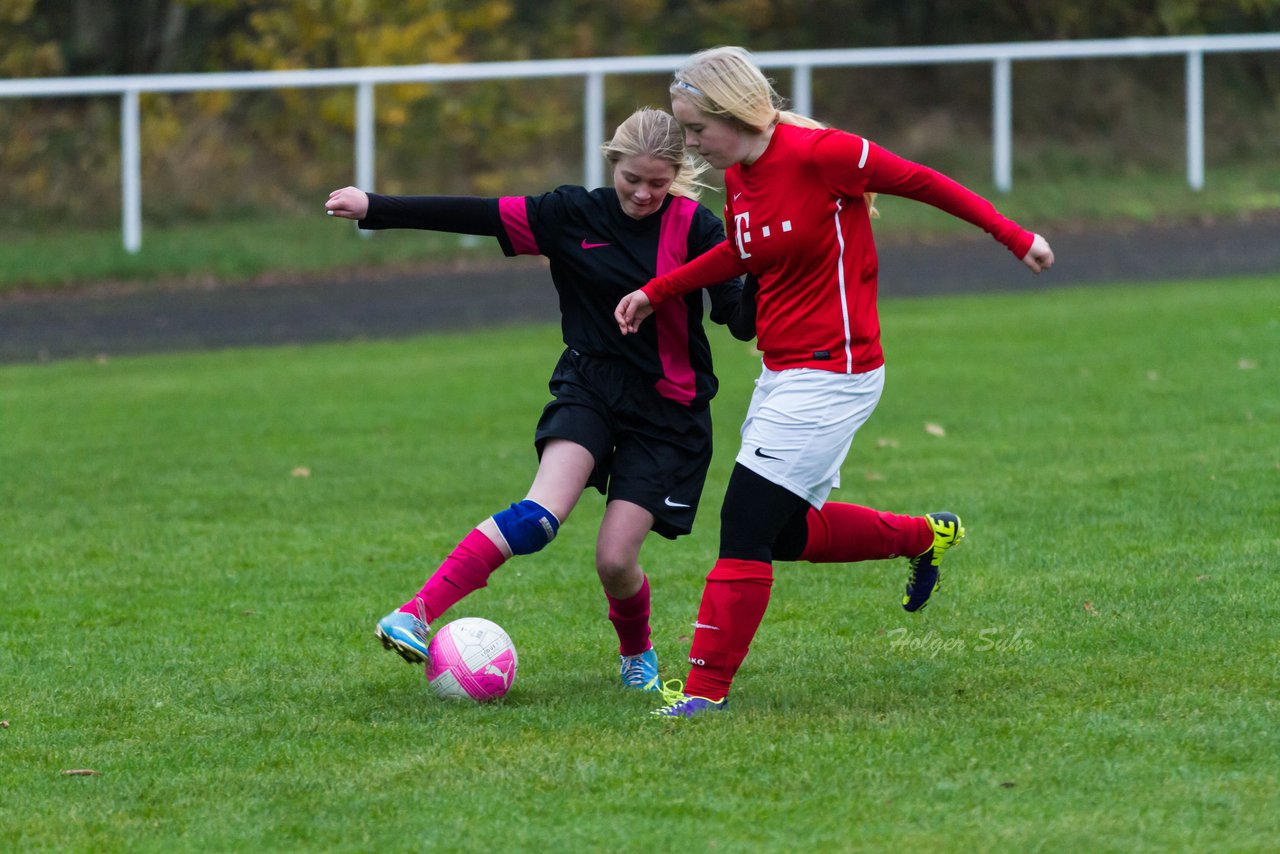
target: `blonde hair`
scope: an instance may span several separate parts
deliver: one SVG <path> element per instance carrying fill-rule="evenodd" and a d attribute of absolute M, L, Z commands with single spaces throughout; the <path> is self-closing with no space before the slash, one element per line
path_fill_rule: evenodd
<path fill-rule="evenodd" d="M 602 145 L 601 150 L 608 163 L 613 167 L 624 158 L 634 156 L 648 156 L 675 166 L 676 173 L 668 192 L 673 195 L 686 197 L 696 201 L 707 186 L 698 179 L 710 167 L 696 160 L 686 150 L 683 131 L 672 115 L 662 110 L 646 107 L 637 110 L 617 127 L 612 139 Z"/>
<path fill-rule="evenodd" d="M 825 128 L 825 124 L 807 116 L 784 109 L 786 104 L 745 48 L 731 46 L 722 46 L 698 52 L 687 59 L 676 71 L 669 91 L 672 97 L 682 97 L 703 114 L 724 120 L 744 130 L 760 134 L 776 124 L 786 124 L 809 128 Z M 871 216 L 879 216 L 874 206 L 875 193 L 866 193 L 864 198 Z"/>

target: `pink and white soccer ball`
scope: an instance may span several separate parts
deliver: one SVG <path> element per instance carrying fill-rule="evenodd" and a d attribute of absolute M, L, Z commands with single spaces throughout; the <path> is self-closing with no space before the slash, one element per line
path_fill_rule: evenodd
<path fill-rule="evenodd" d="M 508 634 L 497 624 L 482 618 L 460 618 L 449 623 L 436 632 L 429 643 L 429 660 L 426 666 L 428 684 L 437 696 L 448 699 L 466 699 L 483 702 L 500 698 L 508 692 L 515 680 L 518 663 L 516 650 Z"/>

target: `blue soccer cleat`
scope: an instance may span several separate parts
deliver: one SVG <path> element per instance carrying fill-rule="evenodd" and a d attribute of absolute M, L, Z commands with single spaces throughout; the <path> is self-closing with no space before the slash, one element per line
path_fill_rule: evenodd
<path fill-rule="evenodd" d="M 423 619 L 411 614 L 396 610 L 384 617 L 377 623 L 375 634 L 385 648 L 394 651 L 410 664 L 424 664 L 429 659 L 428 648 L 429 626 Z"/>
<path fill-rule="evenodd" d="M 931 595 L 941 587 L 940 564 L 945 553 L 960 542 L 966 534 L 958 515 L 948 512 L 938 512 L 925 515 L 935 535 L 930 549 L 910 560 L 910 572 L 902 602 L 903 608 L 909 612 L 915 612 L 925 607 Z"/>
<path fill-rule="evenodd" d="M 661 689 L 658 677 L 658 662 L 656 650 L 652 648 L 640 654 L 628 656 L 620 656 L 620 675 L 622 684 L 624 688 L 648 691 L 657 691 Z"/>
<path fill-rule="evenodd" d="M 660 687 L 665 706 L 649 713 L 653 716 L 660 717 L 689 718 L 727 709 L 727 697 L 718 701 L 702 697 L 684 694 L 682 682 L 674 680 Z"/>

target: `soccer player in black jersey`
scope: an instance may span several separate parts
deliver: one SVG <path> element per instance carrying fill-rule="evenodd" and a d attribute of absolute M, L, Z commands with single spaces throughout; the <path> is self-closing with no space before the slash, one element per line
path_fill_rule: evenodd
<path fill-rule="evenodd" d="M 657 657 L 650 641 L 650 586 L 637 558 L 649 530 L 671 539 L 690 532 L 713 450 L 709 403 L 718 388 L 704 327 L 701 292 L 667 302 L 640 334 L 623 337 L 614 319 L 614 308 L 623 296 L 724 241 L 721 219 L 697 203 L 701 169 L 686 152 L 680 127 L 664 110 L 640 109 L 623 122 L 602 151 L 613 168 L 613 186 L 592 190 L 568 185 L 540 195 L 496 198 L 375 195 L 350 187 L 334 191 L 325 205 L 328 215 L 358 220 L 361 228 L 413 228 L 496 237 L 506 255 L 546 255 L 561 307 L 564 350 L 550 378 L 551 401 L 545 406 L 534 435 L 540 466 L 525 498 L 479 523 L 459 544 L 412 598 L 377 623 L 376 636 L 412 664 L 426 661 L 430 624 L 464 596 L 486 585 L 490 574 L 510 557 L 539 551 L 552 539 L 588 486 L 608 496 L 596 547 L 596 567 L 619 640 L 623 686 L 657 691 Z M 724 324 L 742 341 L 754 337 L 754 304 L 739 278 L 709 288 L 712 321 Z"/>

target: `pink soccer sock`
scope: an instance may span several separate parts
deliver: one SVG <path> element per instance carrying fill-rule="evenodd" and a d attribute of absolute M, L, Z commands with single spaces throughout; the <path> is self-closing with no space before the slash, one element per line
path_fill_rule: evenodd
<path fill-rule="evenodd" d="M 651 648 L 650 637 L 650 589 L 648 580 L 646 575 L 639 590 L 629 598 L 621 599 L 605 594 L 609 604 L 609 619 L 613 623 L 619 639 L 620 654 L 626 656 L 640 654 Z"/>
<path fill-rule="evenodd" d="M 734 676 L 748 652 L 750 644 L 767 609 L 773 577 L 771 564 L 755 561 L 720 558 L 708 576 L 698 614 L 690 657 L 692 665 L 685 687 L 685 693 L 718 701 L 727 696 Z"/>
<path fill-rule="evenodd" d="M 401 606 L 400 611 L 419 616 L 419 601 L 426 621 L 430 623 L 467 595 L 486 586 L 489 575 L 507 560 L 500 550 L 481 530 L 473 529 L 448 556 L 431 576 L 415 597 Z"/>
<path fill-rule="evenodd" d="M 828 502 L 819 510 L 810 508 L 806 520 L 808 524 L 808 541 L 799 559 L 816 563 L 849 562 L 895 558 L 900 556 L 913 557 L 922 553 L 933 544 L 933 531 L 925 517 L 897 515 L 857 505 Z"/>

